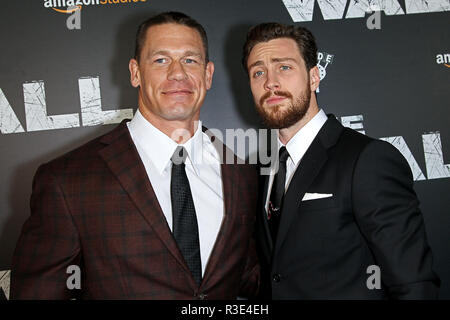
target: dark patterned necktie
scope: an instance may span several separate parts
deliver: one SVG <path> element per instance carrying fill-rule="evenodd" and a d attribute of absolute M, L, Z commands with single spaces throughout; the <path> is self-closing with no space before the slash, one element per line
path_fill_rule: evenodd
<path fill-rule="evenodd" d="M 286 163 L 289 156 L 288 150 L 284 146 L 279 149 L 279 168 L 277 173 L 274 178 L 269 202 L 268 211 L 268 220 L 273 242 L 275 243 L 279 226 L 280 221 L 284 195 L 285 191 L 286 171 Z"/>
<path fill-rule="evenodd" d="M 200 285 L 202 278 L 199 237 L 197 219 L 193 200 L 188 179 L 185 170 L 185 160 L 187 155 L 186 150 L 182 147 L 178 147 L 172 157 L 171 188 L 171 198 L 173 218 L 173 235 L 184 258 L 197 284 Z"/>

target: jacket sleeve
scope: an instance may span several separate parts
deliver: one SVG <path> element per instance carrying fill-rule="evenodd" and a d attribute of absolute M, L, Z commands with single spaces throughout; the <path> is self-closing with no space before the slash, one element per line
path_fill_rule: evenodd
<path fill-rule="evenodd" d="M 249 195 L 249 209 L 247 214 L 250 218 L 250 235 L 244 271 L 241 277 L 239 292 L 239 297 L 247 298 L 249 299 L 256 298 L 260 288 L 260 266 L 256 250 L 256 236 L 255 232 L 256 222 L 256 214 L 258 206 L 258 195 L 255 191 L 258 187 L 258 175 L 256 166 L 250 166 L 250 174 L 246 181 L 248 185 L 247 187 L 247 191 Z"/>
<path fill-rule="evenodd" d="M 11 299 L 69 299 L 74 297 L 74 291 L 67 288 L 67 281 L 72 274 L 76 276 L 76 271 L 68 270 L 69 265 L 79 266 L 80 260 L 80 248 L 78 234 L 73 222 L 61 188 L 58 184 L 53 174 L 48 169 L 48 165 L 43 165 L 37 171 L 34 178 L 30 204 L 31 214 L 24 224 L 14 252 L 11 275 Z"/>
<path fill-rule="evenodd" d="M 239 293 L 239 297 L 243 297 L 251 299 L 256 297 L 259 291 L 260 283 L 260 267 L 256 253 L 255 242 L 254 236 L 250 241 L 249 247 L 246 264 L 243 275 L 242 274 Z"/>
<path fill-rule="evenodd" d="M 352 197 L 355 216 L 360 229 L 370 248 L 381 271 L 381 282 L 391 299 L 437 299 L 440 281 L 432 269 L 432 253 L 428 244 L 423 217 L 419 208 L 419 202 L 413 188 L 413 181 L 411 171 L 408 164 L 400 152 L 388 143 L 379 140 L 375 140 L 366 146 L 360 155 L 354 170 Z"/>

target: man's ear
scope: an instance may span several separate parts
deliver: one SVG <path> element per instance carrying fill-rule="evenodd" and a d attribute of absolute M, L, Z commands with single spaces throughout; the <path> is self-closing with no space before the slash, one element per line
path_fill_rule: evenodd
<path fill-rule="evenodd" d="M 137 60 L 133 58 L 129 61 L 130 81 L 132 86 L 136 88 L 141 84 L 140 78 L 139 65 Z"/>
<path fill-rule="evenodd" d="M 212 85 L 212 81 L 214 72 L 214 66 L 213 62 L 209 61 L 206 66 L 206 78 L 205 76 L 206 84 L 206 89 L 208 90 L 210 89 Z"/>
<path fill-rule="evenodd" d="M 315 92 L 318 87 L 319 87 L 320 81 L 320 74 L 319 70 L 317 66 L 314 66 L 314 67 L 310 69 L 309 74 L 310 80 L 310 84 L 311 92 Z"/>

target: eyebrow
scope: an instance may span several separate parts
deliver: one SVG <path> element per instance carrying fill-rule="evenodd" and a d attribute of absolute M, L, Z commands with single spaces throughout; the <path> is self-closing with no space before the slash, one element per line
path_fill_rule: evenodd
<path fill-rule="evenodd" d="M 271 62 L 276 62 L 274 63 L 280 62 L 291 61 L 297 63 L 297 60 L 293 58 L 285 57 L 281 57 L 283 58 L 273 58 L 272 57 Z M 251 70 L 251 68 L 265 64 L 260 60 L 257 61 L 251 64 L 248 68 L 248 70 Z"/>
<path fill-rule="evenodd" d="M 201 53 L 189 50 L 183 53 L 183 56 L 195 56 L 201 58 L 203 58 L 203 56 Z M 166 50 L 159 50 L 157 51 L 153 52 L 149 55 L 151 56 L 160 55 L 170 56 L 170 52 Z"/>

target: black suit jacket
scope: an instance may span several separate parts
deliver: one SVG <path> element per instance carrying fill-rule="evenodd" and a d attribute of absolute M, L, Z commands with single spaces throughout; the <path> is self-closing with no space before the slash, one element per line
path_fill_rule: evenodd
<path fill-rule="evenodd" d="M 427 240 L 423 219 L 419 207 L 419 202 L 413 189 L 413 180 L 409 166 L 400 152 L 388 143 L 373 139 L 343 126 L 330 114 L 328 119 L 305 154 L 292 178 L 284 199 L 278 235 L 275 244 L 271 239 L 264 206 L 258 215 L 257 230 L 264 278 L 262 293 L 265 298 L 282 299 L 382 299 L 387 298 L 412 299 L 437 298 L 439 280 L 432 270 L 432 255 Z M 367 282 L 372 273 L 367 274 L 367 267 L 377 265 L 381 270 L 381 289 L 368 289 Z M 302 201 L 305 193 L 332 194 L 332 197 Z M 267 193 L 268 176 L 263 178 L 260 203 L 264 204 Z"/>

